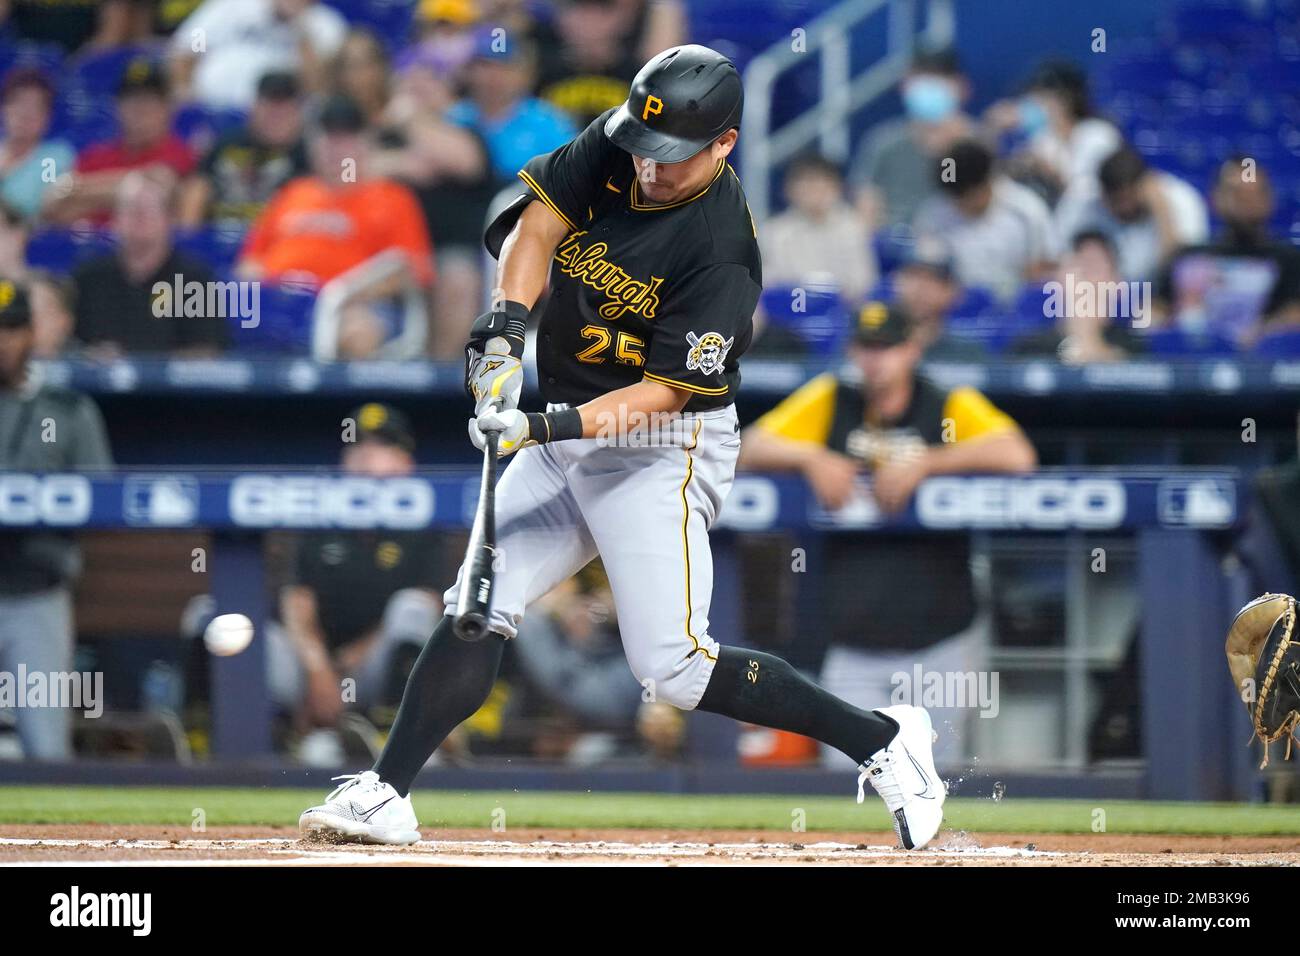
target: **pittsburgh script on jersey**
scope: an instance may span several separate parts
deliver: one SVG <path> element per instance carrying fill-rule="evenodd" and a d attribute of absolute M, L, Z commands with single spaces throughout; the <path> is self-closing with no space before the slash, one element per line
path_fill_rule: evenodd
<path fill-rule="evenodd" d="M 570 234 L 558 247 L 554 256 L 562 272 L 607 295 L 610 300 L 601 306 L 598 311 L 601 317 L 613 321 L 626 313 L 639 314 L 647 320 L 654 319 L 659 303 L 657 292 L 663 281 L 660 277 L 651 276 L 649 282 L 637 281 L 612 262 L 602 257 L 609 250 L 605 242 L 597 242 L 583 249 L 577 240 L 588 233 L 580 231 Z"/>

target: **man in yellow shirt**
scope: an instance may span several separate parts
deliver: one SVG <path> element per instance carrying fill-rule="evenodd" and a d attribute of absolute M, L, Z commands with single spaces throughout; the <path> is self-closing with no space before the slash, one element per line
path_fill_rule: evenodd
<path fill-rule="evenodd" d="M 943 389 L 917 373 L 923 347 L 914 334 L 911 321 L 898 306 L 874 302 L 862 307 L 844 371 L 816 376 L 745 430 L 739 464 L 742 469 L 802 472 L 819 501 L 828 509 L 838 509 L 854 498 L 856 477 L 864 470 L 872 472 L 875 502 L 887 514 L 904 508 L 921 482 L 932 475 L 970 473 L 1024 473 L 1037 467 L 1036 452 L 1016 423 L 974 388 Z M 859 706 L 878 699 L 921 704 L 914 671 L 918 664 L 923 675 L 976 672 L 986 654 L 971 572 L 969 535 L 829 534 L 820 586 L 821 629 L 830 645 L 823 663 L 821 681 L 829 691 Z M 954 760 L 962 756 L 962 731 L 971 701 L 966 707 L 940 706 L 934 720 L 944 729 L 935 755 Z"/>

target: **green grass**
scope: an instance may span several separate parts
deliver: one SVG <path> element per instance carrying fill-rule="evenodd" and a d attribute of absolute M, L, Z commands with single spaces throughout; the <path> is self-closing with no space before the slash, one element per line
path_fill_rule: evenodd
<path fill-rule="evenodd" d="M 423 826 L 448 828 L 491 827 L 497 809 L 504 810 L 507 827 L 687 829 L 706 828 L 790 830 L 796 810 L 802 810 L 808 831 L 890 829 L 883 806 L 873 798 L 861 807 L 851 797 L 817 797 L 516 792 L 506 791 L 446 792 L 424 790 L 416 793 L 415 806 Z M 195 809 L 202 808 L 208 825 L 295 825 L 299 811 L 321 799 L 321 791 L 280 789 L 42 787 L 0 786 L 0 824 L 75 823 L 190 825 Z M 1163 803 L 1133 801 L 1019 800 L 1009 797 L 1002 800 L 954 798 L 947 802 L 947 822 L 952 828 L 979 831 L 1084 833 L 1092 831 L 1095 811 L 1103 810 L 1107 832 L 1254 835 L 1300 834 L 1300 806 Z"/>

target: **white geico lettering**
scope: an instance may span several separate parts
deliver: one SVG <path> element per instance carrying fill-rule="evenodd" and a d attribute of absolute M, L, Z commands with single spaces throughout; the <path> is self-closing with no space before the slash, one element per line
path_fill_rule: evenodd
<path fill-rule="evenodd" d="M 8 474 L 0 476 L 0 525 L 27 526 L 41 524 L 56 526 L 77 526 L 86 523 L 91 513 L 92 499 L 91 483 L 86 477 L 79 475 L 52 475 Z"/>
<path fill-rule="evenodd" d="M 241 476 L 232 482 L 229 495 L 229 511 L 235 524 L 248 527 L 343 528 L 363 529 L 368 528 L 411 529 L 424 528 L 433 519 L 435 498 L 433 488 L 428 482 L 417 478 L 378 479 L 352 476 L 340 477 Z"/>
<path fill-rule="evenodd" d="M 1010 528 L 1019 527 L 1045 530 L 1114 528 L 1121 524 L 1126 512 L 1126 495 L 1122 482 L 1109 479 L 963 477 L 932 478 L 920 486 L 916 501 L 917 518 L 923 526 L 933 528 L 956 528 L 973 527 Z"/>

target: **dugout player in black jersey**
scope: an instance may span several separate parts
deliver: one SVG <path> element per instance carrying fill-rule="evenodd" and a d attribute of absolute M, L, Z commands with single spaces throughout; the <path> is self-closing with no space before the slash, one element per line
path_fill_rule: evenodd
<path fill-rule="evenodd" d="M 861 711 L 807 680 L 783 660 L 761 652 L 719 644 L 707 631 L 713 572 L 707 534 L 731 486 L 741 439 L 733 401 L 762 283 L 756 231 L 737 176 L 726 161 L 737 141 L 743 102 L 741 79 L 729 60 L 705 46 L 682 46 L 657 55 L 636 75 L 626 103 L 599 116 L 575 140 L 520 170 L 521 194 L 487 229 L 486 246 L 500 261 L 495 308 L 476 321 L 467 351 L 467 386 L 477 403 L 469 436 L 482 449 L 485 431 L 497 431 L 501 456 L 516 454 L 497 487 L 499 567 L 486 639 L 471 643 L 456 638 L 450 615 L 439 624 L 412 672 L 388 745 L 373 769 L 350 777 L 322 805 L 304 812 L 299 826 L 357 840 L 406 843 L 420 839 L 408 792 L 417 773 L 448 733 L 480 707 L 493 685 L 506 639 L 514 638 L 526 606 L 599 555 L 609 576 L 627 661 L 651 699 L 810 736 L 845 752 L 861 765 L 858 798 L 869 781 L 887 804 L 903 847 L 921 847 L 936 835 L 945 790 L 933 767 L 931 720 L 923 708 L 903 706 Z M 538 370 L 546 411 L 519 411 L 525 323 L 550 278 L 552 292 L 538 328 Z M 457 606 L 458 584 L 444 594 L 445 607 Z M 647 420 L 660 424 L 635 435 Z"/>

